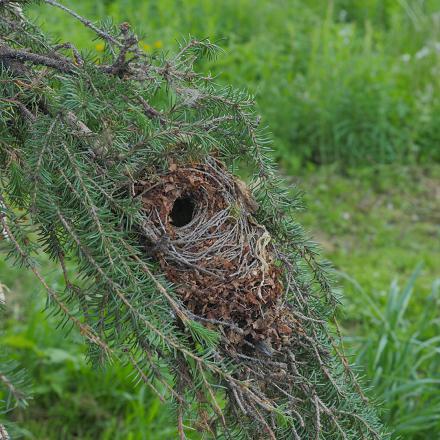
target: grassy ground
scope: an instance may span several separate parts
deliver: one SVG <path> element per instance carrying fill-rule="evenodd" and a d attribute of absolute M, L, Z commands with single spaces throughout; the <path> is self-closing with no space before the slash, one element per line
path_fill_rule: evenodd
<path fill-rule="evenodd" d="M 440 205 L 440 167 L 436 165 L 423 167 L 380 166 L 349 170 L 343 175 L 336 173 L 333 167 L 322 167 L 296 178 L 304 192 L 307 211 L 299 218 L 322 246 L 326 257 L 332 261 L 338 271 L 342 272 L 341 281 L 348 299 L 344 309 L 346 318 L 357 324 L 362 316 L 362 307 L 353 283 L 345 279 L 344 275 L 354 278 L 366 291 L 375 292 L 378 302 L 384 305 L 389 284 L 394 277 L 405 283 L 418 264 L 422 264 L 422 272 L 417 282 L 419 288 L 423 291 L 429 291 L 434 278 L 439 276 Z M 420 312 L 415 305 L 415 313 Z"/>
<path fill-rule="evenodd" d="M 440 253 L 440 165 L 425 167 L 379 166 L 346 171 L 343 175 L 335 173 L 334 167 L 322 167 L 295 178 L 304 191 L 308 210 L 300 216 L 300 220 L 323 247 L 323 254 L 335 264 L 338 280 L 344 293 L 340 317 L 348 351 L 371 387 L 370 397 L 383 401 L 383 420 L 399 435 L 406 439 L 432 439 L 440 437 L 440 322 L 440 273 L 439 269 Z"/>
<path fill-rule="evenodd" d="M 340 318 L 352 359 L 362 366 L 379 399 L 385 401 L 383 419 L 405 439 L 440 439 L 440 392 L 439 305 L 435 282 L 439 277 L 440 243 L 440 166 L 432 159 L 439 158 L 440 61 L 439 48 L 440 34 L 439 1 L 343 0 L 323 1 L 277 0 L 268 3 L 251 0 L 188 0 L 139 1 L 133 0 L 70 1 L 65 2 L 93 19 L 111 13 L 117 22 L 128 20 L 145 31 L 142 44 L 146 51 L 174 50 L 176 37 L 190 33 L 200 37 L 227 38 L 220 43 L 227 50 L 216 63 L 199 67 L 223 73 L 220 80 L 255 92 L 263 118 L 273 131 L 275 151 L 286 174 L 304 190 L 308 209 L 298 217 L 323 248 L 324 255 L 334 263 L 344 295 Z M 77 334 L 68 335 L 45 318 L 43 296 L 31 276 L 0 261 L 0 282 L 10 287 L 8 319 L 0 324 L 6 331 L 0 340 L 27 369 L 34 386 L 34 397 L 27 411 L 14 415 L 29 439 L 127 439 L 166 440 L 175 438 L 172 408 L 162 407 L 145 387 L 133 385 L 129 368 L 115 364 L 104 371 L 95 371 L 84 362 L 84 349 Z M 102 49 L 100 41 L 89 42 L 90 36 L 52 10 L 39 20 L 59 38 L 72 41 L 98 57 Z M 421 273 L 404 288 L 419 263 Z M 60 282 L 58 273 L 52 273 L 53 284 Z M 397 278 L 401 289 L 391 282 Z"/>

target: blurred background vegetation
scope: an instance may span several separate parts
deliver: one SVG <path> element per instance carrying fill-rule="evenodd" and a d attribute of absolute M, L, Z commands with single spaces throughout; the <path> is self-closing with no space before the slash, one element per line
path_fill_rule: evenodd
<path fill-rule="evenodd" d="M 188 34 L 217 41 L 225 50 L 218 60 L 201 63 L 198 69 L 218 75 L 216 81 L 248 89 L 256 96 L 263 125 L 268 125 L 273 135 L 274 153 L 286 178 L 304 190 L 307 209 L 298 218 L 322 246 L 324 255 L 334 263 L 343 294 L 340 320 L 345 340 L 345 348 L 369 387 L 369 395 L 381 402 L 382 419 L 404 439 L 440 439 L 440 4 L 440 0 L 112 0 L 72 0 L 63 2 L 94 21 L 110 15 L 115 22 L 129 21 L 142 35 L 143 50 L 174 52 L 177 40 Z M 130 368 L 115 364 L 104 371 L 93 370 L 85 361 L 80 335 L 55 326 L 56 319 L 46 319 L 44 300 L 31 275 L 0 261 L 0 282 L 9 288 L 7 319 L 0 323 L 0 346 L 5 346 L 27 369 L 33 384 L 33 398 L 27 411 L 13 414 L 27 439 L 128 439 L 165 440 L 177 438 L 169 412 L 146 388 L 133 383 Z M 42 6 L 30 8 L 31 15 L 59 40 L 69 41 L 99 57 L 103 45 L 60 11 Z M 42 261 L 54 284 L 63 282 L 47 261 Z"/>

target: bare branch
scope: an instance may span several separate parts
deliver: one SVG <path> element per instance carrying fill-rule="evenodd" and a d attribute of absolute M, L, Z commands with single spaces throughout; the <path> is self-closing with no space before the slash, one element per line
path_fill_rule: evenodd
<path fill-rule="evenodd" d="M 50 5 L 58 8 L 66 12 L 78 20 L 97 34 L 105 40 L 119 47 L 124 45 L 106 32 L 99 28 L 89 20 L 79 15 L 79 14 L 65 6 L 59 3 L 54 0 L 44 0 L 44 2 Z"/>
<path fill-rule="evenodd" d="M 42 65 L 53 68 L 61 72 L 66 73 L 72 73 L 76 67 L 66 58 L 52 58 L 48 56 L 32 53 L 24 50 L 12 49 L 7 46 L 0 43 L 0 60 L 4 59 L 7 60 L 14 60 L 22 62 L 29 62 L 35 65 Z"/>

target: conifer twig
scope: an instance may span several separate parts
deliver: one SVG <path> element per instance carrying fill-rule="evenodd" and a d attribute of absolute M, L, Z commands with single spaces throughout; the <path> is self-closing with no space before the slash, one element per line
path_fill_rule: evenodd
<path fill-rule="evenodd" d="M 68 59 L 59 57 L 55 58 L 30 52 L 24 50 L 12 49 L 0 42 L 0 60 L 4 59 L 7 60 L 16 60 L 22 62 L 29 62 L 35 65 L 41 65 L 52 68 L 64 73 L 70 73 L 74 71 L 74 65 Z"/>
<path fill-rule="evenodd" d="M 58 8 L 66 12 L 78 20 L 87 27 L 94 31 L 97 34 L 105 40 L 119 47 L 124 45 L 121 43 L 108 33 L 99 28 L 90 21 L 64 5 L 59 3 L 54 0 L 42 0 L 46 3 L 50 5 Z"/>
<path fill-rule="evenodd" d="M 49 286 L 44 278 L 40 273 L 33 262 L 30 259 L 28 254 L 22 249 L 15 236 L 11 231 L 6 222 L 5 216 L 0 216 L 1 223 L 9 238 L 12 242 L 18 253 L 27 264 L 48 293 L 51 299 L 53 299 L 58 306 L 68 318 L 71 321 L 77 326 L 81 334 L 85 336 L 93 343 L 99 346 L 109 355 L 111 355 L 112 351 L 110 347 L 96 335 L 92 329 L 88 325 L 83 323 L 73 315 L 67 305 L 63 303 L 54 290 Z M 6 207 L 4 200 L 0 194 L 0 202 Z"/>

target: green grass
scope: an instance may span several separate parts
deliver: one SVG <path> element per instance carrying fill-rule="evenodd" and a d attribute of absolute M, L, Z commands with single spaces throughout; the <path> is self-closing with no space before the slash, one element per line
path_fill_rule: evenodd
<path fill-rule="evenodd" d="M 357 285 L 357 292 L 363 299 L 365 311 L 369 320 L 368 332 L 362 335 L 347 337 L 346 342 L 355 359 L 356 364 L 365 367 L 361 372 L 369 378 L 370 389 L 369 394 L 372 398 L 383 402 L 383 419 L 386 424 L 393 427 L 396 436 L 401 435 L 407 438 L 418 439 L 437 438 L 440 433 L 440 322 L 438 318 L 438 311 L 440 304 L 440 279 L 433 283 L 431 294 L 426 298 L 417 298 L 417 306 L 421 312 L 414 318 L 409 317 L 409 310 L 416 300 L 416 296 L 420 293 L 415 285 L 419 272 L 418 268 L 409 279 L 406 285 L 401 289 L 396 282 L 392 283 L 387 296 L 385 308 L 378 306 L 375 298 Z"/>
<path fill-rule="evenodd" d="M 301 215 L 300 219 L 323 246 L 323 254 L 334 263 L 337 277 L 344 294 L 340 316 L 348 350 L 370 390 L 368 396 L 383 403 L 382 416 L 385 423 L 404 439 L 420 440 L 438 438 L 440 434 L 440 320 L 440 273 L 439 269 L 440 249 L 440 220 L 438 207 L 440 202 L 440 167 L 436 165 L 421 167 L 388 166 L 348 169 L 342 174 L 337 174 L 332 166 L 311 169 L 295 179 L 304 191 L 308 210 Z"/>
<path fill-rule="evenodd" d="M 348 170 L 343 174 L 336 174 L 334 166 L 314 168 L 294 179 L 305 193 L 306 210 L 299 219 L 322 246 L 324 255 L 333 263 L 337 270 L 353 278 L 368 292 L 374 292 L 378 302 L 385 305 L 389 281 L 396 277 L 405 281 L 420 262 L 424 265 L 417 285 L 425 291 L 429 290 L 434 279 L 440 275 L 439 268 L 440 217 L 438 208 L 440 201 L 440 166 L 410 167 L 388 165 Z M 341 280 L 348 299 L 344 309 L 346 319 L 357 323 L 362 317 L 362 302 L 352 284 Z"/>

